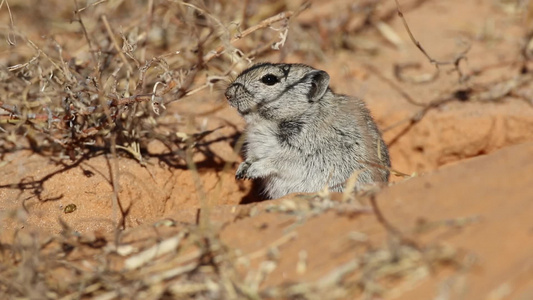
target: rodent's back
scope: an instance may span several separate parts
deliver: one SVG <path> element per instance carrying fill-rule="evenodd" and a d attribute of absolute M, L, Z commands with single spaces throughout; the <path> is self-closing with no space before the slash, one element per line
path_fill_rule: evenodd
<path fill-rule="evenodd" d="M 354 128 L 350 133 L 355 145 L 352 149 L 360 154 L 354 153 L 355 156 L 359 156 L 360 161 L 367 165 L 367 176 L 364 172 L 360 181 L 367 183 L 378 182 L 387 182 L 389 177 L 390 160 L 387 147 L 382 138 L 381 134 L 374 121 L 369 110 L 361 99 L 344 95 L 335 95 L 338 100 L 337 113 L 334 113 L 334 120 L 338 120 L 340 128 Z"/>
<path fill-rule="evenodd" d="M 390 162 L 387 148 L 378 129 L 371 116 L 364 102 L 358 98 L 334 93 L 330 90 L 322 100 L 320 110 L 316 115 L 315 124 L 320 124 L 313 131 L 316 136 L 322 136 L 316 146 L 324 149 L 330 156 L 338 157 L 342 159 L 332 159 L 333 166 L 337 171 L 335 182 L 344 182 L 357 170 L 363 171 L 359 174 L 359 186 L 376 182 L 388 182 Z"/>

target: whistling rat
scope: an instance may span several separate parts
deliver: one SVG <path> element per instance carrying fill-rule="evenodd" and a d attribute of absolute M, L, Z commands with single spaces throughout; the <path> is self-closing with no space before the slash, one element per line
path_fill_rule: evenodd
<path fill-rule="evenodd" d="M 368 110 L 362 100 L 344 95 L 336 94 L 329 88 L 329 76 L 326 72 L 301 64 L 285 64 L 259 63 L 242 72 L 228 87 L 225 94 L 231 106 L 235 107 L 247 122 L 245 145 L 246 160 L 240 165 L 236 173 L 236 179 L 249 179 L 262 178 L 265 191 L 270 198 L 278 198 L 292 192 L 316 192 L 327 186 L 334 191 L 343 191 L 346 182 L 354 172 L 361 171 L 358 177 L 356 188 L 375 182 L 387 182 L 389 175 L 390 162 L 387 148 Z"/>

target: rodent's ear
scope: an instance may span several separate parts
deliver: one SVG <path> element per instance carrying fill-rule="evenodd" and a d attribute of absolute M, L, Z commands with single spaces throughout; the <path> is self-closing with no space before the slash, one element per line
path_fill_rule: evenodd
<path fill-rule="evenodd" d="M 310 77 L 312 86 L 308 94 L 309 101 L 314 102 L 322 98 L 328 88 L 330 78 L 328 74 L 324 71 L 316 70 L 307 75 Z"/>

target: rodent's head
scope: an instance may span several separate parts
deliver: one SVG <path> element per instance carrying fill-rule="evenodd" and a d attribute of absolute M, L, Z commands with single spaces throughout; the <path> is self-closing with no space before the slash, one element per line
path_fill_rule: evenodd
<path fill-rule="evenodd" d="M 328 90 L 329 76 L 326 72 L 301 64 L 283 64 L 259 63 L 243 71 L 227 89 L 225 94 L 231 106 L 235 107 L 242 116 L 257 113 L 268 120 L 286 120 L 302 114 L 306 110 L 321 99 Z"/>

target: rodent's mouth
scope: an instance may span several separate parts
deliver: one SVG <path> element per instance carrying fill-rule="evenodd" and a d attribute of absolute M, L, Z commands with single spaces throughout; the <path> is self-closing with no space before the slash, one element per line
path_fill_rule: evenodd
<path fill-rule="evenodd" d="M 234 97 L 230 99 L 228 99 L 229 104 L 233 107 L 242 115 L 246 115 L 250 113 L 254 110 L 254 104 L 249 102 L 244 99 L 238 97 Z"/>
<path fill-rule="evenodd" d="M 246 114 L 249 109 L 247 104 L 244 98 L 237 95 L 226 93 L 225 95 L 227 100 L 231 107 L 232 107 L 236 108 L 239 113 L 242 114 Z"/>
<path fill-rule="evenodd" d="M 238 108 L 239 104 L 242 101 L 239 101 L 239 97 L 233 94 L 231 94 L 228 92 L 226 92 L 225 95 L 226 99 L 230 105 L 230 106 Z"/>
<path fill-rule="evenodd" d="M 253 100 L 253 96 L 245 89 L 244 89 L 242 85 L 236 84 L 232 84 L 234 85 L 229 86 L 225 94 L 226 98 L 231 106 L 237 109 L 238 113 L 242 115 L 246 115 L 253 111 L 256 105 Z"/>
<path fill-rule="evenodd" d="M 248 105 L 245 105 L 244 101 L 240 101 L 237 99 L 231 99 L 233 100 L 229 102 L 231 106 L 236 108 L 238 112 L 242 115 L 247 114 L 249 110 L 247 106 Z"/>
<path fill-rule="evenodd" d="M 233 96 L 229 96 L 229 98 L 226 94 L 226 98 L 230 105 L 230 106 L 235 107 L 239 106 L 238 105 L 238 101 L 239 102 L 237 98 Z"/>

